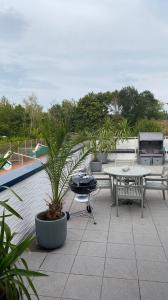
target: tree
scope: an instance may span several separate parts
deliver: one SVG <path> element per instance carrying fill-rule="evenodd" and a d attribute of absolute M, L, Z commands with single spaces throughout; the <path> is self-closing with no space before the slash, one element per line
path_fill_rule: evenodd
<path fill-rule="evenodd" d="M 42 110 L 43 110 L 42 106 L 38 104 L 37 98 L 33 93 L 32 95 L 25 99 L 23 101 L 25 109 L 25 113 L 29 116 L 30 121 L 30 125 L 29 134 L 31 135 L 35 132 L 37 134 L 39 133 L 39 129 L 40 127 L 41 121 L 43 114 Z"/>
<path fill-rule="evenodd" d="M 20 105 L 11 104 L 9 100 L 7 98 L 3 97 L 0 100 L 0 136 L 9 136 L 7 137 L 16 136 L 22 136 L 26 134 L 25 129 L 23 125 L 24 123 L 24 116 L 25 112 L 24 108 Z"/>
<path fill-rule="evenodd" d="M 67 127 L 68 126 L 70 129 L 70 131 L 74 131 L 74 123 L 76 108 L 76 102 L 72 100 L 65 100 L 60 104 L 54 104 L 49 110 L 49 114 L 53 121 L 56 122 L 57 122 L 63 119 Z"/>
<path fill-rule="evenodd" d="M 119 116 L 120 112 L 119 103 L 119 92 L 120 91 L 116 90 L 113 92 L 109 94 L 111 94 L 110 96 L 111 100 L 108 106 L 108 110 L 109 114 L 113 115 L 114 116 Z"/>
<path fill-rule="evenodd" d="M 159 119 L 163 117 L 164 113 L 162 110 L 163 108 L 163 104 L 155 98 L 153 94 L 150 91 L 146 90 L 139 94 L 139 95 L 141 102 L 141 106 L 143 109 L 144 113 L 143 116 L 149 119 L 155 118 L 153 119 Z M 145 110 L 144 108 L 145 106 Z"/>
<path fill-rule="evenodd" d="M 90 130 L 94 130 L 98 128 L 100 126 L 100 122 L 104 121 L 109 112 L 108 111 L 109 105 L 111 101 L 111 93 L 109 92 L 105 93 L 101 93 L 95 94 L 92 92 L 80 99 L 79 100 L 76 111 L 75 118 L 75 125 L 78 130 L 82 130 L 86 128 Z"/>
<path fill-rule="evenodd" d="M 119 93 L 119 98 L 118 103 L 121 111 L 121 115 L 128 120 L 131 124 L 135 124 L 138 120 L 146 118 L 150 119 L 153 118 L 158 119 L 163 117 L 162 109 L 162 105 L 160 101 L 154 98 L 154 95 L 149 91 L 145 91 L 139 94 L 137 90 L 133 87 L 124 87 Z"/>

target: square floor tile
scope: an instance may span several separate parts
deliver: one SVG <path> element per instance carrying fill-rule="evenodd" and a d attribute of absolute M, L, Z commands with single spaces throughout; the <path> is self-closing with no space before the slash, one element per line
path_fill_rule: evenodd
<path fill-rule="evenodd" d="M 94 256 L 101 257 L 105 257 L 106 251 L 106 243 L 90 242 L 81 242 L 78 253 L 78 255 Z"/>
<path fill-rule="evenodd" d="M 164 226 L 168 226 L 168 222 L 167 213 L 166 216 L 159 215 L 161 216 L 156 216 L 154 217 L 154 221 L 156 225 Z"/>
<path fill-rule="evenodd" d="M 98 216 L 97 213 L 95 217 L 96 221 L 96 226 L 91 219 L 89 221 L 87 225 L 87 229 L 90 230 L 100 230 L 107 231 L 109 228 L 109 219 L 107 219 L 103 216 L 104 217 L 100 216 Z"/>
<path fill-rule="evenodd" d="M 108 242 L 113 243 L 129 244 L 133 244 L 133 236 L 131 232 L 119 232 L 111 231 L 113 232 L 109 232 Z"/>
<path fill-rule="evenodd" d="M 141 300 L 167 300 L 168 298 L 168 283 L 152 282 L 150 282 L 140 281 L 140 286 Z"/>
<path fill-rule="evenodd" d="M 138 272 L 140 281 L 141 280 L 155 281 L 164 282 L 168 282 L 168 263 L 163 262 L 145 261 L 138 260 L 137 262 L 138 266 Z"/>
<path fill-rule="evenodd" d="M 75 275 L 73 275 L 71 274 L 68 279 L 63 295 L 63 298 L 77 299 L 82 300 L 100 300 L 100 294 L 101 290 L 102 278 L 93 276 Z"/>
<path fill-rule="evenodd" d="M 67 254 L 76 255 L 77 252 L 79 248 L 80 242 L 81 241 L 70 240 L 66 240 L 66 241 L 63 246 L 52 251 L 51 253 L 56 253 Z"/>
<path fill-rule="evenodd" d="M 136 253 L 136 258 L 142 260 L 160 261 L 167 261 L 167 259 L 164 252 L 163 248 L 158 246 L 149 246 L 139 245 L 135 245 Z"/>
<path fill-rule="evenodd" d="M 121 223 L 117 224 L 119 223 L 116 224 L 115 222 L 111 222 L 110 225 L 110 231 L 125 232 L 132 232 L 132 224 L 123 224 Z"/>
<path fill-rule="evenodd" d="M 76 256 L 76 257 L 71 273 L 76 274 L 88 275 L 103 276 L 104 266 L 104 264 L 105 258 L 98 257 L 80 256 Z"/>
<path fill-rule="evenodd" d="M 28 267 L 32 270 L 38 270 L 43 262 L 47 254 L 48 253 L 41 252 L 37 252 L 25 251 L 23 255 L 22 256 L 26 261 L 28 265 Z"/>
<path fill-rule="evenodd" d="M 69 228 L 67 231 L 67 240 L 73 240 L 80 241 L 82 238 L 84 231 L 83 229 L 79 229 Z"/>
<path fill-rule="evenodd" d="M 159 246 L 161 246 L 161 244 L 157 234 L 152 233 L 148 234 L 149 233 L 139 234 L 141 233 L 134 232 L 134 240 L 135 244 L 144 245 Z"/>
<path fill-rule="evenodd" d="M 85 229 L 87 225 L 88 221 L 88 218 L 81 217 L 77 217 L 73 216 L 75 217 L 71 216 L 67 223 L 68 230 L 69 228 L 78 229 Z"/>
<path fill-rule="evenodd" d="M 112 278 L 104 278 L 103 280 L 102 295 L 101 300 L 140 300 L 138 284 L 139 283 L 135 280 L 118 279 Z"/>
<path fill-rule="evenodd" d="M 137 224 L 133 224 L 133 232 L 141 234 L 147 234 L 145 233 L 151 234 L 155 234 L 156 236 L 157 232 L 155 228 L 154 224 L 150 224 L 146 225 L 147 224 L 143 225 Z"/>
<path fill-rule="evenodd" d="M 75 256 L 73 255 L 55 254 L 49 254 L 44 261 L 40 269 L 43 270 L 57 272 L 69 273 L 71 269 L 72 265 L 74 261 Z"/>
<path fill-rule="evenodd" d="M 107 246 L 107 251 L 106 256 L 109 257 L 114 258 L 131 259 L 135 259 L 135 252 L 134 247 L 133 245 L 123 244 L 116 244 L 108 243 Z"/>
<path fill-rule="evenodd" d="M 39 295 L 44 296 L 58 297 L 58 299 L 62 295 L 66 281 L 68 277 L 68 275 L 63 273 L 58 273 L 48 272 L 44 272 L 50 276 L 46 277 L 39 277 L 35 278 L 33 282 L 37 291 Z"/>
<path fill-rule="evenodd" d="M 107 231 L 103 231 L 97 230 L 99 231 L 93 230 L 86 230 L 83 236 L 82 240 L 85 241 L 101 242 L 107 242 L 107 235 L 108 235 Z"/>
<path fill-rule="evenodd" d="M 119 259 L 115 259 L 107 258 L 105 263 L 105 267 L 104 276 L 118 278 L 133 279 L 137 279 L 137 272 L 136 261 L 134 260 Z"/>

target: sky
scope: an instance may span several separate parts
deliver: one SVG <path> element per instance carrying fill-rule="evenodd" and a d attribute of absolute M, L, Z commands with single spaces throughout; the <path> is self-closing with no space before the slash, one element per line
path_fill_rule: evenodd
<path fill-rule="evenodd" d="M 53 103 L 59 103 L 64 99 L 72 99 L 77 100 L 90 92 L 99 92 L 112 91 L 127 86 L 134 86 L 138 91 L 149 90 L 159 99 L 165 103 L 168 103 L 168 0 L 162 0 L 35 0 L 0 0 L 0 97 L 5 96 L 15 103 L 22 103 L 23 99 L 34 93 L 37 97 L 39 102 L 46 111 Z"/>

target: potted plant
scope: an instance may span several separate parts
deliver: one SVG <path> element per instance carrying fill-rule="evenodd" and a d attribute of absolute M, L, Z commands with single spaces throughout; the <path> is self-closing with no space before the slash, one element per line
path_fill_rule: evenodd
<path fill-rule="evenodd" d="M 48 276 L 42 273 L 31 271 L 28 266 L 25 260 L 21 256 L 23 253 L 29 246 L 34 238 L 32 237 L 27 237 L 17 245 L 13 244 L 13 239 L 16 234 L 12 232 L 9 226 L 6 222 L 6 218 L 15 216 L 20 219 L 23 219 L 18 212 L 13 208 L 9 204 L 9 199 L 0 201 L 0 206 L 4 209 L 2 215 L 0 215 L 0 300 L 20 300 L 26 299 L 30 300 L 31 298 L 30 293 L 34 294 L 38 300 L 39 298 L 37 292 L 34 285 L 32 281 L 32 277 L 39 276 Z M 6 158 L 7 157 L 0 159 L 0 169 L 2 168 L 5 162 Z M 10 189 L 12 193 L 16 196 L 18 200 L 23 201 L 12 189 Z M 29 286 L 29 290 L 27 287 L 27 282 Z"/>
<path fill-rule="evenodd" d="M 116 149 L 117 142 L 120 140 L 121 141 L 127 139 L 130 133 L 130 128 L 126 120 L 119 120 L 115 121 L 109 117 L 107 118 L 106 118 L 104 123 L 102 127 L 99 130 L 99 149 L 100 153 L 97 156 L 99 160 L 103 163 L 107 163 L 108 161 L 108 153 L 115 149 Z"/>
<path fill-rule="evenodd" d="M 37 240 L 39 245 L 44 248 L 51 249 L 57 248 L 63 245 L 65 241 L 67 232 L 67 218 L 66 213 L 63 212 L 63 198 L 67 191 L 69 184 L 70 178 L 74 171 L 78 168 L 89 153 L 89 150 L 84 147 L 80 152 L 79 155 L 72 155 L 72 151 L 74 147 L 81 142 L 81 138 L 78 135 L 69 133 L 68 129 L 64 122 L 59 122 L 54 129 L 52 124 L 48 120 L 43 131 L 44 138 L 48 147 L 48 160 L 44 165 L 44 169 L 46 172 L 50 181 L 51 187 L 51 194 L 47 203 L 47 210 L 40 213 L 36 215 L 35 220 L 36 234 Z"/>
<path fill-rule="evenodd" d="M 5 219 L 5 209 L 1 218 L 0 227 L 0 300 L 22 300 L 24 294 L 24 299 L 31 299 L 30 293 L 33 293 L 39 300 L 39 298 L 34 285 L 32 281 L 32 277 L 37 276 L 45 276 L 47 275 L 29 270 L 26 260 L 20 257 L 23 253 L 29 246 L 34 238 L 30 237 L 25 238 L 24 240 L 17 245 L 12 244 L 12 240 L 16 233 L 12 233 L 10 227 L 6 224 Z M 25 278 L 30 288 L 28 291 L 26 282 L 22 279 Z"/>
<path fill-rule="evenodd" d="M 90 162 L 90 166 L 91 172 L 101 172 L 102 170 L 102 163 L 98 158 L 97 156 L 99 151 L 99 139 L 98 132 L 97 130 L 95 134 L 95 132 L 93 133 L 88 134 L 88 137 L 90 141 L 90 149 L 93 156 L 92 160 Z"/>
<path fill-rule="evenodd" d="M 106 163 L 108 162 L 107 158 L 108 156 L 108 152 L 109 152 L 114 149 L 114 145 L 113 136 L 115 129 L 114 125 L 111 119 L 112 118 L 107 117 L 104 122 L 103 126 L 99 128 L 99 152 L 97 155 L 98 160 L 102 162 L 102 163 Z"/>

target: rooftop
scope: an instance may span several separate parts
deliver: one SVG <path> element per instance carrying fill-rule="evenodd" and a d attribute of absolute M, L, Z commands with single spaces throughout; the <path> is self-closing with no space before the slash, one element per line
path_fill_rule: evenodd
<path fill-rule="evenodd" d="M 50 251 L 39 248 L 35 240 L 30 249 L 24 254 L 31 269 L 44 271 L 50 276 L 33 279 L 41 300 L 122 300 L 168 300 L 168 193 L 164 202 L 161 191 L 147 190 L 143 220 L 141 216 L 140 205 L 134 201 L 132 205 L 122 203 L 119 208 L 119 217 L 116 217 L 116 207 L 112 205 L 110 189 L 102 189 L 95 194 L 93 203 L 94 207 L 94 214 L 97 224 L 93 224 L 92 218 L 84 217 L 71 217 L 67 223 L 68 229 L 66 242 L 63 247 Z M 50 185 L 44 170 L 34 173 L 35 165 L 40 163 L 36 161 L 33 165 L 26 164 L 20 170 L 16 169 L 1 176 L 1 184 L 8 182 L 13 184 L 15 179 L 14 190 L 25 200 L 19 204 L 7 190 L 0 192 L 3 199 L 11 198 L 11 203 L 23 216 L 23 222 L 12 219 L 10 225 L 14 231 L 19 232 L 17 241 L 21 240 L 25 234 L 31 232 L 34 225 L 34 216 L 39 212 L 46 209 L 45 199 L 50 192 Z M 134 160 L 135 166 L 136 151 L 128 152 L 137 148 L 138 140 L 133 138 L 118 145 L 119 152 L 109 154 L 109 158 L 114 166 L 114 160 Z M 64 211 L 74 212 L 86 206 L 73 201 L 74 193 L 68 190 L 64 203 Z M 148 165 L 143 167 L 149 169 L 154 173 L 161 172 L 163 165 Z M 165 156 L 165 164 L 168 164 L 168 155 L 166 151 Z M 164 145 L 167 149 L 168 139 L 164 139 Z M 34 174 L 27 178 L 27 173 Z M 127 154 L 121 151 L 127 149 Z M 32 300 L 36 299 L 32 294 Z M 25 180 L 20 181 L 20 177 Z"/>
<path fill-rule="evenodd" d="M 91 218 L 77 217 L 72 217 L 68 222 L 68 228 L 67 239 L 65 245 L 59 249 L 51 251 L 42 250 L 34 243 L 29 251 L 25 255 L 29 262 L 29 266 L 36 270 L 43 270 L 50 276 L 46 278 L 38 278 L 34 280 L 41 300 L 67 299 L 76 300 L 150 300 L 168 300 L 168 200 L 163 200 L 161 191 L 147 191 L 144 212 L 144 219 L 140 218 L 140 209 L 139 204 L 126 205 L 122 204 L 119 208 L 120 215 L 116 218 L 116 208 L 111 206 L 112 201 L 109 189 L 104 189 L 95 194 L 94 208 L 94 212 L 97 223 L 95 226 Z M 75 211 L 79 209 L 79 204 L 72 202 L 74 193 L 68 192 L 65 201 L 65 211 L 71 206 L 71 211 Z M 153 170 L 161 170 L 163 166 L 153 166 Z M 165 197 L 168 199 L 167 192 Z"/>

